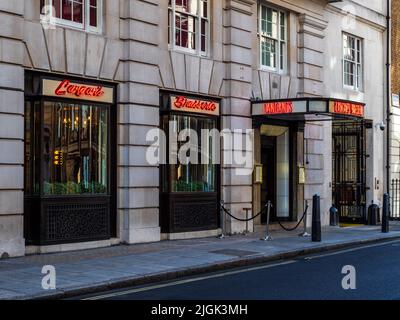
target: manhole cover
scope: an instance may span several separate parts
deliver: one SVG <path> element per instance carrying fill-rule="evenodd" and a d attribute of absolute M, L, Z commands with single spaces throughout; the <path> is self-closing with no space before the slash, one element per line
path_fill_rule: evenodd
<path fill-rule="evenodd" d="M 211 251 L 210 253 L 226 255 L 230 256 L 234 256 L 241 257 L 253 255 L 258 254 L 257 252 L 247 251 L 243 250 L 227 249 L 222 249 L 224 250 Z"/>

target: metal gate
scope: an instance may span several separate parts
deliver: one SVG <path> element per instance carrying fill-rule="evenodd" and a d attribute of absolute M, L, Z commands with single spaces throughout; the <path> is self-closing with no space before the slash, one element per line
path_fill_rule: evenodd
<path fill-rule="evenodd" d="M 390 209 L 390 216 L 392 220 L 400 220 L 400 179 L 392 179 L 391 184 L 391 195 L 390 200 L 391 198 Z"/>
<path fill-rule="evenodd" d="M 364 122 L 347 121 L 333 122 L 333 202 L 339 212 L 341 222 L 364 223 L 366 219 L 366 131 Z"/>

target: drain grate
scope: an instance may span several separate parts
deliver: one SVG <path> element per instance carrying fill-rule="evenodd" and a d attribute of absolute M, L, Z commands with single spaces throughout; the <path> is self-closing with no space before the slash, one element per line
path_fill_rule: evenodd
<path fill-rule="evenodd" d="M 220 254 L 224 255 L 240 257 L 250 256 L 253 255 L 258 254 L 258 252 L 247 251 L 243 250 L 229 249 L 222 249 L 224 250 L 211 251 L 210 253 L 216 254 Z"/>

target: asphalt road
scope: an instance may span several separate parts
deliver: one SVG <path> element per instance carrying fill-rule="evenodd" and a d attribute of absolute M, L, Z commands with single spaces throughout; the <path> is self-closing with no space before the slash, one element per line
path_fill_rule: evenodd
<path fill-rule="evenodd" d="M 233 270 L 228 270 L 224 273 L 214 273 L 197 277 L 184 279 L 168 283 L 162 283 L 144 287 L 138 287 L 105 293 L 83 298 L 99 300 L 296 300 L 300 299 L 333 300 L 371 299 L 400 300 L 400 241 L 394 241 L 383 244 L 378 244 L 299 258 L 297 259 Z M 345 276 L 342 272 L 343 266 L 353 266 L 355 270 L 355 281 L 356 289 L 343 290 L 342 281 Z"/>

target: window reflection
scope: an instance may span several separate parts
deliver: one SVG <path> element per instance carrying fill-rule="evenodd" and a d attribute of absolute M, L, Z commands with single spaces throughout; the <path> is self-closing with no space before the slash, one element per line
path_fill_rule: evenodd
<path fill-rule="evenodd" d="M 43 174 L 43 191 L 44 195 L 106 194 L 108 190 L 107 170 L 108 166 L 108 107 L 51 102 L 45 102 L 44 107 L 43 150 L 44 169 Z"/>
<path fill-rule="evenodd" d="M 216 192 L 216 176 L 217 168 L 216 164 L 213 164 L 212 153 L 216 143 L 211 134 L 206 142 L 202 140 L 202 130 L 209 130 L 217 129 L 216 119 L 214 119 L 186 116 L 181 116 L 173 115 L 169 116 L 165 115 L 162 120 L 163 128 L 165 132 L 169 132 L 168 126 L 173 125 L 177 127 L 173 129 L 179 134 L 182 130 L 188 129 L 196 131 L 199 142 L 198 149 L 202 151 L 204 150 L 208 153 L 203 156 L 209 159 L 208 164 L 201 164 L 201 152 L 198 152 L 198 164 L 174 164 L 163 166 L 163 171 L 162 173 L 163 181 L 162 185 L 165 192 Z M 178 151 L 182 146 L 187 142 L 178 142 Z"/>

